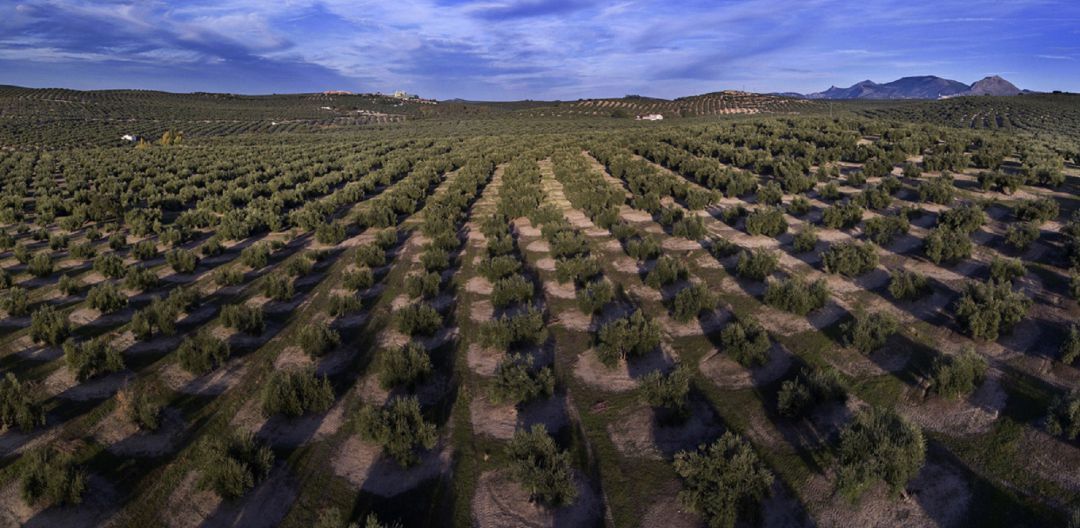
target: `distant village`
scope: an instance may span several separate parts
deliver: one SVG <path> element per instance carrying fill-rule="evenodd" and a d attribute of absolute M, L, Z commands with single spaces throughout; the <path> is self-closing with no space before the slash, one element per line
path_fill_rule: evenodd
<path fill-rule="evenodd" d="M 401 90 L 396 91 L 389 95 L 380 92 L 355 94 L 351 91 L 337 90 L 328 90 L 321 93 L 328 96 L 341 95 L 356 95 L 372 97 L 391 97 L 406 102 L 437 105 L 437 100 L 423 98 L 418 95 L 408 93 Z"/>

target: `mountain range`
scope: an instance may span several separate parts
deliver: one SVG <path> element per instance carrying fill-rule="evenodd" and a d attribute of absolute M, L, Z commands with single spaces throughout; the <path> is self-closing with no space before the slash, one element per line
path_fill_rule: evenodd
<path fill-rule="evenodd" d="M 890 82 L 881 84 L 866 80 L 845 88 L 833 86 L 825 91 L 807 94 L 780 94 L 811 99 L 937 99 L 951 97 L 981 95 L 1008 96 L 1018 95 L 1024 92 L 1008 81 L 999 76 L 995 75 L 980 80 L 970 85 L 957 81 L 934 76 L 918 76 L 906 77 Z"/>

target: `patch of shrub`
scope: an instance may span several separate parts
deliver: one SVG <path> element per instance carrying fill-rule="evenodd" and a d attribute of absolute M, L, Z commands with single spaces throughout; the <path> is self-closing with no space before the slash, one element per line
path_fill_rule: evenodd
<path fill-rule="evenodd" d="M 691 370 L 684 366 L 680 365 L 666 375 L 657 369 L 645 375 L 641 380 L 639 392 L 642 402 L 654 408 L 664 410 L 676 421 L 681 421 L 689 416 L 689 410 L 688 399 L 692 374 Z"/>
<path fill-rule="evenodd" d="M 601 273 L 601 266 L 598 260 L 593 256 L 578 255 L 572 258 L 560 259 L 556 261 L 556 278 L 558 282 L 563 283 L 572 282 L 576 284 L 581 284 L 595 277 Z"/>
<path fill-rule="evenodd" d="M 613 368 L 621 360 L 627 360 L 647 354 L 660 345 L 660 327 L 658 323 L 650 319 L 639 309 L 630 315 L 610 322 L 600 329 L 597 335 L 597 354 L 602 363 Z"/>
<path fill-rule="evenodd" d="M 884 480 L 893 494 L 898 494 L 919 471 L 925 460 L 926 445 L 921 430 L 906 419 L 890 410 L 874 408 L 858 413 L 840 434 L 839 467 L 837 471 L 837 487 L 840 492 L 852 499 L 856 499 L 879 479 Z"/>
<path fill-rule="evenodd" d="M 863 211 L 862 207 L 852 202 L 847 202 L 833 205 L 824 209 L 822 221 L 825 226 L 832 229 L 848 229 L 853 227 L 862 221 Z"/>
<path fill-rule="evenodd" d="M 654 267 L 647 274 L 644 281 L 646 285 L 657 289 L 684 279 L 688 278 L 688 270 L 685 264 L 681 261 L 669 256 L 665 255 L 656 260 Z"/>
<path fill-rule="evenodd" d="M 384 249 L 388 249 L 394 246 L 397 242 L 399 235 L 396 228 L 389 228 L 378 231 L 376 234 L 374 242 L 377 246 Z"/>
<path fill-rule="evenodd" d="M 825 280 L 821 278 L 809 284 L 800 277 L 793 276 L 783 280 L 771 281 L 768 285 L 764 297 L 765 303 L 776 308 L 804 316 L 813 311 L 822 308 L 828 301 L 830 294 Z"/>
<path fill-rule="evenodd" d="M 1022 293 L 1013 291 L 1010 282 L 991 281 L 986 283 L 974 282 L 967 283 L 960 299 L 955 306 L 955 314 L 960 325 L 974 337 L 989 340 L 996 340 L 1000 333 L 1008 331 L 1025 317 L 1032 303 L 1031 299 Z"/>
<path fill-rule="evenodd" d="M 481 261 L 478 267 L 478 273 L 490 282 L 512 275 L 519 272 L 521 268 L 521 263 L 517 258 L 512 255 L 500 255 L 487 258 Z"/>
<path fill-rule="evenodd" d="M 1069 330 L 1068 335 L 1062 344 L 1059 350 L 1060 358 L 1063 364 L 1070 365 L 1076 362 L 1077 359 L 1080 359 L 1080 328 L 1075 324 L 1071 324 Z"/>
<path fill-rule="evenodd" d="M 143 261 L 152 260 L 158 256 L 158 251 L 156 243 L 152 240 L 142 240 L 134 245 L 131 250 L 132 256 L 139 260 Z"/>
<path fill-rule="evenodd" d="M 1080 392 L 1074 389 L 1066 395 L 1056 396 L 1050 405 L 1047 412 L 1046 423 L 1047 430 L 1051 435 L 1060 436 L 1072 441 L 1080 437 Z"/>
<path fill-rule="evenodd" d="M 1048 221 L 1056 219 L 1059 215 L 1060 209 L 1058 202 L 1052 198 L 1039 198 L 1041 199 L 1023 200 L 1016 205 L 1013 212 L 1017 219 L 1023 222 L 1031 222 L 1036 225 L 1040 225 Z"/>
<path fill-rule="evenodd" d="M 589 314 L 593 314 L 601 312 L 604 307 L 614 300 L 615 294 L 614 289 L 611 283 L 602 279 L 590 282 L 576 292 L 576 297 L 579 309 L 584 313 Z"/>
<path fill-rule="evenodd" d="M 200 447 L 198 458 L 199 478 L 196 486 L 202 490 L 211 491 L 226 499 L 236 499 L 267 477 L 274 463 L 274 455 L 269 447 L 261 445 L 256 441 L 253 432 L 234 432 L 226 435 L 215 435 L 206 439 Z"/>
<path fill-rule="evenodd" d="M 141 431 L 155 431 L 159 428 L 162 409 L 161 396 L 155 386 L 148 383 L 139 383 L 129 385 L 118 391 L 116 398 L 118 411 L 127 421 L 134 425 Z"/>
<path fill-rule="evenodd" d="M 847 174 L 845 181 L 848 186 L 857 188 L 862 186 L 866 183 L 867 179 L 866 173 L 862 170 L 855 170 Z"/>
<path fill-rule="evenodd" d="M 27 315 L 29 308 L 28 291 L 20 286 L 13 286 L 6 291 L 4 295 L 0 298 L 0 305 L 11 317 L 21 317 Z"/>
<path fill-rule="evenodd" d="M 901 214 L 897 216 L 880 216 L 871 218 L 866 220 L 864 228 L 864 232 L 868 238 L 876 244 L 884 246 L 889 244 L 899 235 L 908 233 L 910 229 L 910 224 L 906 215 Z"/>
<path fill-rule="evenodd" d="M 527 302 L 532 299 L 534 292 L 534 284 L 521 275 L 512 275 L 512 276 L 498 280 L 494 282 L 490 299 L 494 307 L 499 308 L 522 302 Z"/>
<path fill-rule="evenodd" d="M 672 303 L 672 315 L 675 320 L 685 323 L 697 317 L 700 313 L 715 310 L 718 301 L 717 296 L 713 294 L 705 284 L 694 284 L 681 289 L 676 295 Z"/>
<path fill-rule="evenodd" d="M 426 422 L 421 412 L 419 401 L 413 396 L 398 398 L 394 398 L 382 406 L 366 406 L 361 409 L 356 420 L 357 430 L 362 437 L 379 445 L 385 453 L 397 461 L 401 467 L 410 467 L 419 462 L 418 449 L 431 449 L 436 445 L 437 437 L 435 425 Z"/>
<path fill-rule="evenodd" d="M 361 300 L 352 295 L 344 295 L 334 294 L 329 297 L 327 307 L 328 314 L 334 317 L 340 317 L 348 314 L 357 312 L 361 310 L 362 306 Z"/>
<path fill-rule="evenodd" d="M 387 390 L 397 387 L 406 387 L 411 389 L 430 375 L 433 369 L 429 354 L 423 346 L 414 342 L 410 342 L 397 349 L 384 350 L 381 356 L 381 367 L 379 378 L 381 386 Z"/>
<path fill-rule="evenodd" d="M 995 256 L 991 261 L 989 266 L 990 276 L 992 280 L 1004 282 L 1010 282 L 1025 275 L 1027 271 L 1022 261 L 1018 259 L 1001 257 Z"/>
<path fill-rule="evenodd" d="M 212 236 L 203 244 L 199 247 L 199 252 L 205 257 L 217 256 L 224 253 L 225 249 L 220 240 L 217 236 Z"/>
<path fill-rule="evenodd" d="M 184 338 L 177 350 L 177 354 L 181 367 L 191 373 L 199 375 L 204 374 L 219 367 L 228 359 L 230 352 L 228 343 L 217 338 L 207 331 L 201 331 L 191 336 Z"/>
<path fill-rule="evenodd" d="M 30 336 L 33 343 L 46 343 L 53 346 L 61 344 L 70 334 L 70 325 L 66 315 L 62 312 L 58 311 L 51 305 L 46 304 L 35 310 L 31 317 Z"/>
<path fill-rule="evenodd" d="M 975 390 L 985 379 L 987 364 L 986 360 L 971 348 L 967 348 L 957 355 L 949 355 L 941 354 L 935 357 L 931 370 L 931 388 L 938 394 L 947 398 L 955 398 L 969 394 Z"/>
<path fill-rule="evenodd" d="M 96 258 L 93 265 L 93 269 L 107 278 L 118 278 L 125 275 L 127 268 L 121 259 L 117 256 L 113 254 L 105 254 Z"/>
<path fill-rule="evenodd" d="M 124 287 L 130 290 L 145 291 L 155 288 L 159 283 L 159 278 L 156 273 L 149 269 L 137 265 L 129 268 L 124 280 Z"/>
<path fill-rule="evenodd" d="M 758 248 L 751 250 L 743 250 L 739 255 L 736 266 L 736 273 L 739 277 L 760 281 L 764 280 L 772 274 L 776 270 L 779 260 L 779 256 L 774 252 L 764 248 Z"/>
<path fill-rule="evenodd" d="M 803 253 L 812 251 L 816 246 L 819 239 L 816 228 L 811 224 L 807 223 L 799 232 L 794 235 L 793 240 L 793 248 L 796 252 Z"/>
<path fill-rule="evenodd" d="M 124 370 L 124 363 L 122 354 L 109 344 L 107 338 L 96 338 L 77 344 L 71 341 L 65 342 L 63 347 L 65 363 L 77 380 L 83 381 L 102 374 Z"/>
<path fill-rule="evenodd" d="M 74 259 L 83 260 L 93 258 L 96 254 L 96 248 L 91 242 L 85 242 L 84 243 L 78 244 L 72 247 L 69 252 L 70 256 Z"/>
<path fill-rule="evenodd" d="M 813 408 L 820 404 L 832 401 L 844 401 L 847 396 L 847 390 L 838 371 L 830 367 L 811 369 L 804 368 L 797 377 L 783 382 L 778 393 L 778 412 L 783 416 L 791 418 L 807 415 Z"/>
<path fill-rule="evenodd" d="M 883 347 L 889 338 L 899 330 L 899 324 L 895 317 L 887 312 L 876 312 L 868 314 L 858 312 L 854 319 L 841 325 L 841 329 L 845 346 L 849 346 L 855 348 L 864 354 L 868 354 Z"/>
<path fill-rule="evenodd" d="M 751 235 L 758 235 L 772 237 L 776 237 L 787 232 L 788 224 L 781 209 L 774 207 L 760 208 L 749 214 L 746 220 L 746 231 Z"/>
<path fill-rule="evenodd" d="M 717 236 L 712 236 L 707 249 L 714 258 L 721 259 L 734 255 L 740 251 L 740 247 L 736 244 L 725 238 Z"/>
<path fill-rule="evenodd" d="M 329 409 L 334 400 L 333 389 L 326 377 L 318 377 L 313 368 L 295 371 L 283 371 L 275 370 L 261 390 L 261 410 L 266 417 L 281 414 L 292 417 L 296 417 L 309 413 L 321 413 Z"/>
<path fill-rule="evenodd" d="M 981 171 L 978 175 L 978 181 L 982 189 L 987 191 L 992 190 L 996 190 L 1005 194 L 1012 194 L 1022 186 L 1023 182 L 1023 175 L 996 170 L 994 171 Z"/>
<path fill-rule="evenodd" d="M 547 333 L 544 323 L 543 312 L 530 305 L 524 312 L 514 315 L 504 315 L 483 325 L 480 330 L 480 341 L 483 346 L 501 349 L 506 349 L 513 345 L 526 343 L 541 344 L 547 339 Z"/>
<path fill-rule="evenodd" d="M 761 366 L 767 363 L 769 358 L 770 340 L 767 332 L 762 325 L 752 318 L 743 320 L 736 320 L 723 329 L 720 335 L 722 349 L 734 360 L 745 367 L 752 367 Z"/>
<path fill-rule="evenodd" d="M 956 190 L 951 175 L 943 174 L 939 177 L 930 179 L 921 182 L 918 189 L 919 197 L 920 201 L 940 204 L 945 205 L 949 205 L 955 197 Z"/>
<path fill-rule="evenodd" d="M 449 268 L 450 264 L 450 255 L 446 250 L 428 245 L 420 257 L 420 261 L 422 265 L 427 272 L 440 272 Z"/>
<path fill-rule="evenodd" d="M 1041 232 L 1038 226 L 1031 222 L 1021 222 L 1017 223 L 1012 223 L 1006 228 L 1005 237 L 1005 243 L 1010 246 L 1018 250 L 1025 250 L 1040 236 Z"/>
<path fill-rule="evenodd" d="M 813 207 L 810 201 L 804 196 L 799 195 L 794 197 L 787 205 L 786 209 L 788 213 L 794 216 L 802 216 L 808 213 Z"/>
<path fill-rule="evenodd" d="M 357 265 L 363 267 L 376 268 L 385 265 L 387 261 L 387 257 L 384 249 L 378 245 L 370 244 L 357 246 L 355 257 L 355 261 Z"/>
<path fill-rule="evenodd" d="M 309 356 L 313 358 L 317 358 L 322 356 L 340 344 L 340 335 L 326 324 L 321 322 L 316 322 L 304 325 L 299 332 L 298 339 L 301 349 Z"/>
<path fill-rule="evenodd" d="M 783 195 L 783 190 L 780 184 L 775 181 L 771 181 L 763 185 L 758 187 L 757 194 L 757 202 L 766 205 L 775 205 L 781 203 Z"/>
<path fill-rule="evenodd" d="M 25 242 L 21 242 L 16 245 L 13 251 L 13 257 L 21 264 L 27 264 L 30 260 L 32 256 L 31 252 L 29 248 Z"/>
<path fill-rule="evenodd" d="M 51 256 L 44 252 L 33 255 L 27 264 L 27 271 L 35 277 L 41 278 L 51 275 L 53 271 L 53 262 Z"/>
<path fill-rule="evenodd" d="M 224 326 L 230 328 L 252 335 L 259 335 L 265 330 L 265 324 L 261 308 L 251 306 L 244 304 L 231 304 L 223 307 L 221 311 L 221 321 Z"/>
<path fill-rule="evenodd" d="M 295 293 L 293 281 L 290 277 L 275 271 L 270 273 L 262 284 L 262 293 L 267 297 L 276 301 L 287 301 L 293 297 Z"/>
<path fill-rule="evenodd" d="M 846 241 L 833 244 L 822 254 L 822 267 L 828 273 L 837 273 L 851 277 L 861 275 L 873 270 L 878 264 L 878 257 L 875 245 L 868 243 L 860 243 L 852 241 Z"/>
<path fill-rule="evenodd" d="M 87 295 L 87 302 L 90 307 L 104 313 L 111 313 L 119 310 L 125 307 L 129 300 L 117 289 L 115 285 L 109 282 L 102 282 L 90 289 Z"/>
<path fill-rule="evenodd" d="M 491 395 L 494 402 L 516 405 L 528 402 L 543 397 L 549 397 L 554 393 L 555 379 L 551 367 L 534 368 L 534 360 L 532 356 L 523 354 L 511 354 L 497 366 L 491 389 Z"/>
<path fill-rule="evenodd" d="M 514 252 L 515 248 L 515 242 L 512 236 L 508 233 L 492 236 L 488 238 L 486 247 L 488 256 L 492 257 L 508 255 Z"/>
<path fill-rule="evenodd" d="M 732 226 L 733 226 L 742 218 L 746 217 L 749 212 L 742 204 L 730 206 L 723 209 L 720 214 L 722 221 Z"/>
<path fill-rule="evenodd" d="M 972 252 L 972 243 L 970 237 L 967 233 L 945 227 L 931 229 L 924 240 L 924 252 L 928 258 L 936 264 L 946 263 L 953 264 L 970 257 Z"/>
<path fill-rule="evenodd" d="M 970 233 L 976 230 L 986 223 L 987 219 L 987 215 L 978 205 L 972 204 L 967 204 L 961 206 L 952 208 L 942 212 L 939 216 L 938 221 L 938 226 L 956 230 L 965 233 Z"/>
<path fill-rule="evenodd" d="M 549 238 L 550 250 L 552 257 L 557 259 L 564 258 L 568 258 L 584 254 L 588 252 L 588 240 L 584 234 L 572 229 L 564 229 L 557 232 Z"/>
<path fill-rule="evenodd" d="M 397 323 L 397 327 L 399 331 L 408 336 L 419 335 L 433 335 L 438 329 L 442 327 L 443 321 L 441 314 L 430 305 L 423 303 L 407 305 L 398 310 L 395 315 Z"/>
<path fill-rule="evenodd" d="M 315 237 L 318 242 L 325 245 L 335 245 L 341 243 L 346 237 L 346 230 L 344 225 L 337 222 L 326 224 L 321 224 L 316 227 L 315 233 Z"/>
<path fill-rule="evenodd" d="M 199 260 L 194 252 L 181 248 L 177 248 L 166 254 L 166 261 L 173 270 L 178 273 L 185 274 L 192 273 L 198 265 Z"/>
<path fill-rule="evenodd" d="M 871 210 L 882 210 L 888 208 L 892 201 L 892 197 L 888 190 L 880 186 L 873 186 L 853 197 L 852 202 Z"/>
<path fill-rule="evenodd" d="M 834 182 L 830 182 L 818 189 L 818 193 L 822 199 L 831 201 L 839 199 L 842 195 L 839 186 Z"/>
<path fill-rule="evenodd" d="M 697 215 L 693 215 L 681 219 L 675 222 L 672 226 L 672 235 L 690 240 L 700 240 L 704 238 L 706 234 L 706 230 L 704 224 L 703 219 Z"/>
<path fill-rule="evenodd" d="M 410 274 L 405 277 L 404 284 L 405 290 L 408 296 L 412 298 L 422 298 L 429 299 L 434 297 L 439 294 L 442 277 L 438 272 L 416 272 Z"/>
<path fill-rule="evenodd" d="M 38 507 L 47 507 L 80 503 L 87 488 L 86 473 L 76 465 L 74 456 L 51 446 L 43 446 L 32 450 L 25 455 L 24 465 L 20 472 L 20 495 L 27 504 Z"/>
<path fill-rule="evenodd" d="M 364 267 L 354 270 L 345 271 L 343 275 L 343 286 L 348 289 L 357 292 L 371 288 L 374 284 L 375 280 L 374 274 L 370 268 Z"/>
<path fill-rule="evenodd" d="M 769 495 L 774 477 L 747 442 L 737 435 L 729 431 L 708 446 L 703 445 L 695 451 L 681 451 L 675 455 L 674 469 L 684 481 L 683 491 L 679 493 L 679 500 L 684 507 L 702 516 L 711 528 L 733 528 L 739 519 L 748 519 L 756 515 L 760 503 Z"/>
<path fill-rule="evenodd" d="M 650 260 L 659 257 L 662 251 L 660 243 L 652 235 L 646 235 L 641 237 L 629 240 L 626 244 L 626 251 L 629 256 L 637 260 L 642 261 Z"/>
<path fill-rule="evenodd" d="M 26 382 L 20 382 L 13 372 L 6 372 L 0 380 L 0 426 L 5 429 L 16 427 L 25 432 L 31 430 L 35 427 L 45 424 L 45 414 L 34 393 L 35 392 L 31 384 Z"/>
<path fill-rule="evenodd" d="M 527 431 L 518 429 L 506 449 L 506 457 L 509 461 L 509 471 L 512 479 L 517 482 L 530 493 L 530 500 L 534 500 L 550 507 L 564 506 L 573 503 L 577 497 L 577 491 L 574 480 L 574 474 L 569 452 L 559 450 L 543 424 L 535 424 Z"/>

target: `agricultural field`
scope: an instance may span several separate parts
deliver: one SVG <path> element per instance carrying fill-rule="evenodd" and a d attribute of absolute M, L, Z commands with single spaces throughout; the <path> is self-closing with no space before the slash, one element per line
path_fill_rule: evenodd
<path fill-rule="evenodd" d="M 701 96 L 683 118 L 647 124 L 611 116 L 684 103 L 588 101 L 555 105 L 446 102 L 436 111 L 359 96 L 230 96 L 11 89 L 0 93 L 0 525 L 143 527 L 609 526 L 613 527 L 1064 526 L 1080 520 L 1080 145 L 1067 123 L 971 129 L 912 115 L 912 104 L 837 107 L 781 97 Z M 319 117 L 321 106 L 385 114 L 387 118 Z M 267 124 L 288 117 L 297 123 L 284 131 Z M 942 116 L 963 100 L 936 101 Z M 142 142 L 118 141 L 121 133 L 138 133 Z"/>

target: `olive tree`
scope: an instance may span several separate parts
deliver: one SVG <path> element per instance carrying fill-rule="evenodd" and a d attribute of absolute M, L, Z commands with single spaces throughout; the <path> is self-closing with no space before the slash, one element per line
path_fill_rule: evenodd
<path fill-rule="evenodd" d="M 577 498 L 577 490 L 574 479 L 574 472 L 569 452 L 559 450 L 554 441 L 543 424 L 535 424 L 528 430 L 518 430 L 506 448 L 506 457 L 509 461 L 509 471 L 512 479 L 517 482 L 529 493 L 530 499 L 552 507 L 571 505 Z"/>
<path fill-rule="evenodd" d="M 740 518 L 746 519 L 755 515 L 760 504 L 769 494 L 774 477 L 748 443 L 732 432 L 728 432 L 708 446 L 704 445 L 693 451 L 681 451 L 675 455 L 674 469 L 684 481 L 684 489 L 679 494 L 679 500 L 686 507 L 702 516 L 711 528 L 732 528 Z"/>
<path fill-rule="evenodd" d="M 877 481 L 882 480 L 887 484 L 893 494 L 899 493 L 921 468 L 925 460 L 926 443 L 921 430 L 905 418 L 890 410 L 878 408 L 872 408 L 858 413 L 841 433 L 838 451 L 837 489 L 843 494 L 853 499 L 857 498 Z"/>

